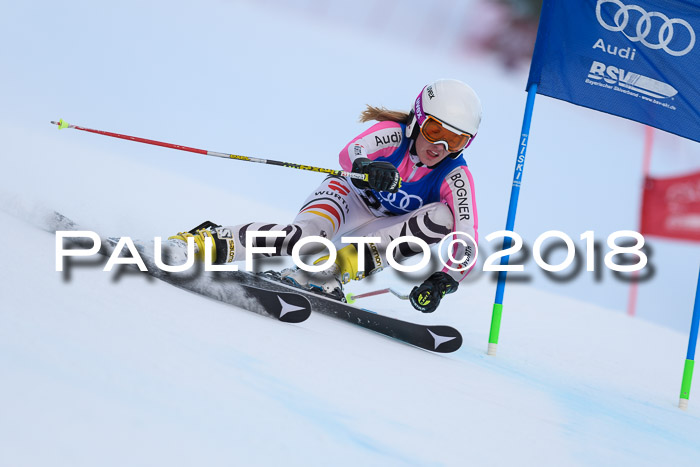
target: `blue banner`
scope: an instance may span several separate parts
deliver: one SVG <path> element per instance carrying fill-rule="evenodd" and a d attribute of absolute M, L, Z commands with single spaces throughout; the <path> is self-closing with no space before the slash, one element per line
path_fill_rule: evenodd
<path fill-rule="evenodd" d="M 700 0 L 544 0 L 528 84 L 537 84 L 538 93 L 649 125 L 700 142 L 700 27 Z"/>

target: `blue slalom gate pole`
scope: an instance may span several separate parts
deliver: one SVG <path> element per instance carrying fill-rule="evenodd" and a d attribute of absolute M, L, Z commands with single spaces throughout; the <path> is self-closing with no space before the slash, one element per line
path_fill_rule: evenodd
<path fill-rule="evenodd" d="M 536 94 L 537 84 L 534 83 L 529 86 L 518 152 L 515 167 L 506 225 L 505 231 L 513 231 L 514 227 L 521 184 L 532 116 Z M 498 342 L 499 338 L 506 278 L 506 271 L 500 271 L 498 275 L 498 280 L 495 301 L 493 308 L 487 355 L 496 355 Z M 503 243 L 504 250 L 511 246 L 512 240 L 510 237 L 505 237 Z M 501 265 L 507 265 L 509 260 L 509 255 L 501 257 Z"/>
<path fill-rule="evenodd" d="M 684 369 L 681 390 L 679 405 L 681 409 L 686 410 L 688 406 L 691 384 L 694 366 L 695 351 L 698 338 L 698 333 L 700 325 L 700 274 L 699 274 L 696 292 L 690 332 L 687 354 Z"/>

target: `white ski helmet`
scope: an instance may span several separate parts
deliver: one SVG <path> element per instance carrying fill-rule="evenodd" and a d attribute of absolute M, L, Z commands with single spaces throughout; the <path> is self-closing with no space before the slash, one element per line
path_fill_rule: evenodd
<path fill-rule="evenodd" d="M 406 128 L 406 136 L 415 139 L 419 131 L 428 116 L 436 118 L 449 129 L 467 133 L 472 136 L 465 148 L 469 145 L 477 133 L 482 114 L 482 109 L 480 100 L 473 89 L 462 81 L 451 79 L 441 79 L 424 87 L 418 96 L 411 111 L 412 117 Z M 461 153 L 461 150 L 453 155 Z"/>

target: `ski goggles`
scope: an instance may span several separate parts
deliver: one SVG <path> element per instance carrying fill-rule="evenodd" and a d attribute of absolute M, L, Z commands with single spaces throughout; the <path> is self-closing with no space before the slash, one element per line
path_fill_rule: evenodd
<path fill-rule="evenodd" d="M 427 141 L 431 143 L 446 143 L 447 147 L 450 152 L 458 152 L 465 148 L 473 137 L 473 135 L 457 130 L 447 126 L 433 116 L 428 115 L 420 127 L 420 132 Z"/>

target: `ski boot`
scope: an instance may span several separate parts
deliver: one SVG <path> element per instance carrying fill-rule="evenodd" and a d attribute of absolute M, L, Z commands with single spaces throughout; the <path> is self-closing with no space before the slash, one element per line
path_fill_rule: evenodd
<path fill-rule="evenodd" d="M 232 261 L 235 255 L 235 245 L 228 229 L 224 229 L 219 225 L 209 221 L 207 221 L 187 232 L 179 232 L 178 234 L 168 237 L 168 239 L 186 248 L 188 238 L 193 237 L 195 245 L 195 259 L 199 261 L 204 261 L 205 257 L 205 238 L 209 236 L 212 240 L 211 245 L 211 252 L 212 264 L 224 264 Z"/>
<path fill-rule="evenodd" d="M 279 280 L 288 282 L 297 287 L 318 293 L 340 301 L 345 301 L 343 286 L 353 280 L 362 280 L 365 276 L 365 271 L 358 271 L 357 249 L 353 244 L 338 250 L 335 263 L 325 270 L 318 272 L 310 272 L 297 268 L 290 268 L 282 270 L 279 274 Z M 327 260 L 330 257 L 326 255 L 314 261 L 315 265 Z M 374 264 L 370 263 L 371 272 L 375 272 Z"/>
<path fill-rule="evenodd" d="M 305 271 L 296 267 L 282 270 L 279 274 L 279 279 L 284 282 L 287 282 L 298 288 L 311 291 L 337 300 L 344 301 L 343 283 L 340 279 L 340 268 L 337 264 L 333 264 L 330 268 L 317 272 L 311 272 Z"/>

